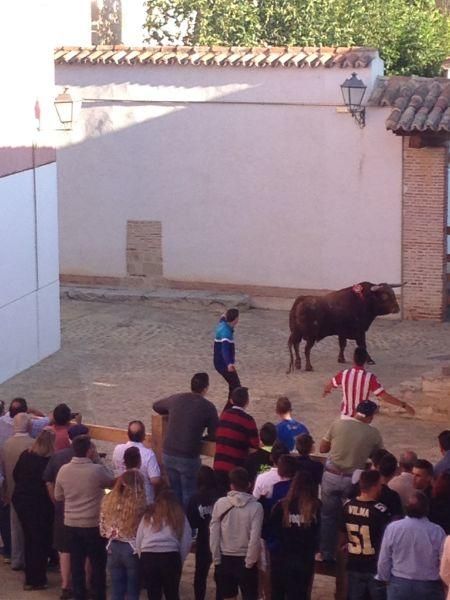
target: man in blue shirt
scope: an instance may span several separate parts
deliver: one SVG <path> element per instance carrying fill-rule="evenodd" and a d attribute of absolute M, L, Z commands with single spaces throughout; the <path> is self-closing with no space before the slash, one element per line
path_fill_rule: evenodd
<path fill-rule="evenodd" d="M 388 524 L 383 537 L 378 563 L 378 571 L 377 578 L 388 583 L 387 594 L 387 600 L 444 600 L 444 593 L 439 574 L 439 566 L 446 534 L 440 526 L 430 522 L 427 516 L 429 511 L 429 501 L 423 492 L 415 491 L 410 497 L 406 506 L 406 518 Z"/>
<path fill-rule="evenodd" d="M 439 434 L 438 438 L 440 450 L 443 456 L 443 458 L 435 465 L 434 470 L 434 475 L 436 478 L 440 475 L 445 472 L 450 472 L 450 430 L 444 430 Z"/>
<path fill-rule="evenodd" d="M 276 406 L 276 414 L 280 417 L 281 421 L 276 425 L 277 431 L 277 439 L 287 447 L 290 452 L 295 449 L 295 440 L 298 435 L 304 434 L 309 434 L 309 432 L 305 425 L 293 419 L 291 415 L 292 411 L 292 405 L 290 401 L 287 397 L 279 397 Z"/>
<path fill-rule="evenodd" d="M 233 390 L 242 386 L 235 366 L 235 353 L 234 330 L 239 320 L 239 310 L 235 308 L 227 310 L 226 314 L 222 316 L 215 330 L 214 351 L 214 356 L 213 360 L 215 369 L 226 381 L 229 387 L 228 401 L 225 407 L 225 410 L 231 406 L 230 400 Z"/>

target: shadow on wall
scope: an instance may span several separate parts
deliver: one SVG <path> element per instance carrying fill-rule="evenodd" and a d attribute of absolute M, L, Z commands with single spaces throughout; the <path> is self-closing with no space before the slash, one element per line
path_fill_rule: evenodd
<path fill-rule="evenodd" d="M 56 151 L 54 147 L 37 146 L 33 148 L 33 146 L 22 146 L 14 147 L 6 146 L 0 148 L 0 177 L 3 177 L 21 172 L 30 169 L 54 162 L 56 159 Z"/>

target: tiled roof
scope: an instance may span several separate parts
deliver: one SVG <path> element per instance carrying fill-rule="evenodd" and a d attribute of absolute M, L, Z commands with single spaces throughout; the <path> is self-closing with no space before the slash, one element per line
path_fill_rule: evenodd
<path fill-rule="evenodd" d="M 374 58 L 378 57 L 377 50 L 360 47 L 349 48 L 279 47 L 264 47 L 248 48 L 242 47 L 194 46 L 190 47 L 180 46 L 153 46 L 132 48 L 124 46 L 92 46 L 83 48 L 79 47 L 63 47 L 55 50 L 54 59 L 57 64 L 103 64 L 128 65 L 138 64 L 165 65 L 174 64 L 183 65 L 265 67 L 320 67 L 361 68 L 368 67 Z"/>
<path fill-rule="evenodd" d="M 417 132 L 429 132 L 433 133 L 450 132 L 450 80 L 445 78 L 430 78 L 393 76 L 394 77 L 378 77 L 368 105 L 394 108 L 386 121 L 387 129 L 399 134 L 407 134 Z"/>

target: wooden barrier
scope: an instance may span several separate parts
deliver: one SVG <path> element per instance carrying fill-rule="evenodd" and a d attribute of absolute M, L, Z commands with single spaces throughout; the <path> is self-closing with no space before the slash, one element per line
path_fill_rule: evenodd
<path fill-rule="evenodd" d="M 346 589 L 345 560 L 342 554 L 338 554 L 336 565 L 330 565 L 319 562 L 316 562 L 315 573 L 336 578 L 336 583 L 335 600 L 344 600 L 346 597 Z M 163 443 L 166 433 L 168 420 L 167 416 L 159 415 L 155 413 L 151 417 L 151 434 L 146 434 L 145 444 L 151 447 L 155 453 L 160 464 L 162 460 Z M 85 424 L 89 429 L 89 433 L 92 438 L 96 440 L 115 443 L 126 443 L 128 440 L 127 430 L 123 429 L 96 425 L 92 424 Z M 215 452 L 215 442 L 203 441 L 201 445 L 201 456 L 213 457 Z M 326 458 L 315 454 L 314 459 L 324 462 Z"/>

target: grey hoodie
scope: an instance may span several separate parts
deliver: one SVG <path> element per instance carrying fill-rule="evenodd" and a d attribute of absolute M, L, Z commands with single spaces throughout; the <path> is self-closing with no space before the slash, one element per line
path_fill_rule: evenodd
<path fill-rule="evenodd" d="M 219 499 L 214 506 L 210 526 L 210 546 L 214 565 L 221 564 L 221 555 L 245 557 L 245 564 L 248 569 L 258 561 L 260 549 L 260 541 L 263 518 L 263 509 L 261 504 L 250 494 L 244 492 L 230 491 L 227 496 Z"/>

